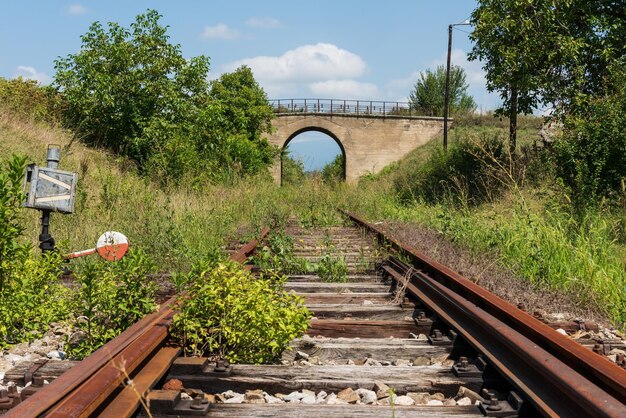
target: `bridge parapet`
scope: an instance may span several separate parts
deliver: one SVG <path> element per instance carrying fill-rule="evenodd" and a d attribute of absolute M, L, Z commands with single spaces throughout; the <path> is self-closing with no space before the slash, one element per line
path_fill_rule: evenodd
<path fill-rule="evenodd" d="M 425 116 L 421 115 L 407 102 L 368 101 L 358 100 L 328 99 L 275 99 L 268 101 L 277 115 L 310 114 L 340 115 L 345 116 L 351 115 L 358 116 L 388 117 L 409 118 L 430 118 Z"/>

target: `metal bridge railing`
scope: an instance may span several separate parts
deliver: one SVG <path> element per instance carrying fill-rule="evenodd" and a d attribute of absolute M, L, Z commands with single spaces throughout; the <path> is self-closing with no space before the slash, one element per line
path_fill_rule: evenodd
<path fill-rule="evenodd" d="M 276 114 L 320 113 L 330 114 L 353 115 L 392 116 L 406 117 L 415 116 L 420 116 L 416 110 L 412 108 L 408 102 L 367 101 L 357 100 L 327 99 L 275 99 L 269 101 Z"/>

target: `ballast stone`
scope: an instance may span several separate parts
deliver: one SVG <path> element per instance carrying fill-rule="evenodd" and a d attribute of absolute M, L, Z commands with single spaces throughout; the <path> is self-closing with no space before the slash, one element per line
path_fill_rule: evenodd
<path fill-rule="evenodd" d="M 366 404 L 373 404 L 377 402 L 378 398 L 376 394 L 374 391 L 362 388 L 358 388 L 360 389 L 357 389 L 357 394 L 359 395 L 361 403 Z"/>

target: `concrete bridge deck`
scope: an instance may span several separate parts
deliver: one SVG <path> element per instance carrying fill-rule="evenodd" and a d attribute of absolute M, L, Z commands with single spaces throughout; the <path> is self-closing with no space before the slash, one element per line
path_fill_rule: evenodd
<path fill-rule="evenodd" d="M 408 103 L 391 102 L 305 99 L 271 100 L 278 117 L 273 122 L 275 132 L 268 138 L 270 143 L 282 149 L 288 146 L 289 142 L 303 132 L 314 131 L 325 133 L 336 141 L 345 156 L 345 178 L 348 183 L 354 183 L 362 176 L 369 173 L 377 173 L 386 166 L 402 158 L 412 150 L 426 143 L 443 129 L 443 118 L 419 116 L 409 108 Z M 279 184 L 281 180 L 281 162 L 279 156 L 272 169 L 273 176 Z"/>

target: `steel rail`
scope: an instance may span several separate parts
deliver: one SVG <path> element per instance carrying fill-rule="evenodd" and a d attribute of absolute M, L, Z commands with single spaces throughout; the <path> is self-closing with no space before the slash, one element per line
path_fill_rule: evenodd
<path fill-rule="evenodd" d="M 566 416 L 589 417 L 623 417 L 626 413 L 626 406 L 555 357 L 526 337 L 482 309 L 438 282 L 421 271 L 409 273 L 410 266 L 402 266 L 399 270 L 387 269 L 397 281 L 404 282 L 408 274 L 410 278 L 405 288 L 420 300 L 442 320 L 452 327 L 480 352 L 505 376 L 546 416 L 562 417 Z"/>
<path fill-rule="evenodd" d="M 169 314 L 160 321 L 156 321 L 149 326 L 143 334 L 129 345 L 120 353 L 109 361 L 75 391 L 69 394 L 46 413 L 46 417 L 53 418 L 87 417 L 97 410 L 100 406 L 123 381 L 127 375 L 132 375 L 147 358 L 152 356 L 162 345 L 169 335 L 168 328 L 174 316 L 174 311 L 171 307 Z"/>
<path fill-rule="evenodd" d="M 237 262 L 242 263 L 246 260 L 259 244 L 259 242 L 262 242 L 270 231 L 270 227 L 266 227 L 262 229 L 258 240 L 254 239 L 247 243 L 239 249 L 230 255 L 230 259 Z"/>
<path fill-rule="evenodd" d="M 560 334 L 544 323 L 523 311 L 516 308 L 507 302 L 418 251 L 377 226 L 371 224 L 356 215 L 343 211 L 353 222 L 375 233 L 379 239 L 389 242 L 395 249 L 400 250 L 410 256 L 415 265 L 431 278 L 490 315 L 497 317 L 504 324 L 526 337 L 540 348 L 556 357 L 568 367 L 572 369 L 621 403 L 626 405 L 626 372 L 622 369 L 605 358 L 585 348 L 567 337 Z"/>
<path fill-rule="evenodd" d="M 148 315 L 141 319 L 108 343 L 86 358 L 78 365 L 72 368 L 22 402 L 15 407 L 5 413 L 4 418 L 14 418 L 35 417 L 45 413 L 51 407 L 56 404 L 90 378 L 95 371 L 104 367 L 115 357 L 138 338 L 145 333 L 146 327 L 155 322 L 160 322 L 171 314 L 171 306 L 177 298 L 173 297 L 163 304 L 159 311 Z"/>
<path fill-rule="evenodd" d="M 155 385 L 168 371 L 175 359 L 179 356 L 181 349 L 176 347 L 162 347 L 156 355 L 151 358 L 149 363 L 138 372 L 132 379 L 132 384 L 126 385 L 119 395 L 117 395 L 113 401 L 108 403 L 104 409 L 97 416 L 101 418 L 115 418 L 132 416 L 145 398 L 146 393 L 155 386 Z"/>
<path fill-rule="evenodd" d="M 10 418 L 39 417 L 43 415 L 56 418 L 86 417 L 97 411 L 101 406 L 120 385 L 127 376 L 133 376 L 146 360 L 156 356 L 169 335 L 168 329 L 175 313 L 174 307 L 178 296 L 174 296 L 162 305 L 159 311 L 146 316 L 71 369 L 7 412 L 3 417 Z M 258 240 L 252 240 L 230 255 L 231 260 L 243 263 L 270 231 L 264 227 Z"/>

